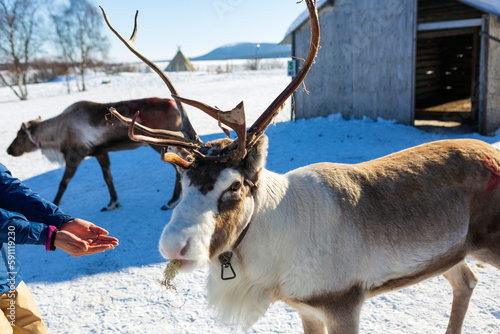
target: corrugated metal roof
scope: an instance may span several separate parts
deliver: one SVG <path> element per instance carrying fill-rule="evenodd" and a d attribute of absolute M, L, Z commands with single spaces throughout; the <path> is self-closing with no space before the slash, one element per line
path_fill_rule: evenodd
<path fill-rule="evenodd" d="M 500 0 L 458 0 L 461 2 L 475 8 L 485 12 L 500 16 Z"/>
<path fill-rule="evenodd" d="M 465 4 L 485 12 L 500 16 L 500 0 L 457 0 Z M 291 34 L 301 26 L 304 22 L 308 20 L 308 11 L 306 10 L 298 16 L 288 29 L 283 40 L 280 44 L 291 44 Z M 330 2 L 330 0 L 317 0 L 317 7 L 319 11 L 322 7 Z"/>

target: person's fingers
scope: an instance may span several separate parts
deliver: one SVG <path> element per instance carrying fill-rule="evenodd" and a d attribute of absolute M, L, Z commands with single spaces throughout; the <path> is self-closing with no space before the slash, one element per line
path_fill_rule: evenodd
<path fill-rule="evenodd" d="M 90 245 L 88 249 L 83 255 L 89 255 L 101 252 L 103 252 L 109 249 L 114 249 L 114 246 L 112 245 L 97 245 L 99 246 Z"/>
<path fill-rule="evenodd" d="M 105 245 L 114 246 L 112 247 L 120 245 L 119 244 L 118 242 L 114 242 L 99 240 L 97 240 L 89 244 L 89 246 L 107 246 Z"/>
<path fill-rule="evenodd" d="M 119 246 L 118 245 L 117 243 L 113 243 L 100 241 L 97 241 L 89 245 L 89 247 L 104 246 L 109 246 L 114 248 L 115 246 Z"/>
<path fill-rule="evenodd" d="M 93 224 L 90 224 L 92 225 L 88 228 L 92 231 L 100 235 L 107 235 L 110 233 L 106 230 L 105 229 Z"/>
<path fill-rule="evenodd" d="M 104 235 L 100 235 L 92 240 L 97 241 L 103 241 L 113 243 L 117 243 L 120 241 L 117 238 L 109 236 Z"/>
<path fill-rule="evenodd" d="M 63 230 L 76 231 L 80 231 L 82 232 L 91 230 L 96 232 L 98 234 L 102 234 L 107 235 L 108 231 L 96 225 L 91 222 L 78 218 L 76 218 L 64 224 L 61 228 Z"/>
<path fill-rule="evenodd" d="M 88 242 L 92 242 L 92 241 L 97 239 L 106 237 L 108 233 L 107 231 L 101 228 L 92 229 L 84 228 L 77 229 L 70 227 L 69 228 L 65 228 L 61 231 L 65 231 L 71 233 L 80 238 L 87 241 Z M 117 238 L 112 238 L 115 239 Z"/>
<path fill-rule="evenodd" d="M 111 249 L 118 245 L 118 239 L 104 235 L 99 235 L 93 232 L 87 231 L 86 235 L 91 235 L 91 237 L 85 238 L 80 238 L 80 235 L 71 233 L 70 231 L 62 230 L 56 233 L 55 246 L 65 251 L 75 257 L 103 252 L 106 250 Z"/>

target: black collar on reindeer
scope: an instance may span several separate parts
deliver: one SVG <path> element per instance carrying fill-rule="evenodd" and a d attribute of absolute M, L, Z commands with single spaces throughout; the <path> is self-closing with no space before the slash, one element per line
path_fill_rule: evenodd
<path fill-rule="evenodd" d="M 221 253 L 218 257 L 218 259 L 221 264 L 221 280 L 230 280 L 236 278 L 236 274 L 231 264 L 231 260 L 233 255 L 233 251 L 228 251 Z M 243 230 L 236 241 L 230 249 L 235 250 L 240 244 L 247 233 L 252 219 L 252 216 L 247 225 Z M 244 182 L 250 186 L 252 196 L 255 201 L 255 197 L 257 190 L 257 185 L 251 181 L 246 178 Z M 231 272 L 231 276 L 225 276 L 225 272 L 229 269 Z"/>

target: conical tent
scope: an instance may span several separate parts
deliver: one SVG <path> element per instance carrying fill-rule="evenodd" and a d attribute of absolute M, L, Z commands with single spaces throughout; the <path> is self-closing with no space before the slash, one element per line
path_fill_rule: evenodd
<path fill-rule="evenodd" d="M 168 66 L 166 67 L 165 71 L 169 72 L 186 71 L 197 71 L 197 70 L 192 64 L 182 53 L 180 49 L 179 49 L 177 53 Z"/>

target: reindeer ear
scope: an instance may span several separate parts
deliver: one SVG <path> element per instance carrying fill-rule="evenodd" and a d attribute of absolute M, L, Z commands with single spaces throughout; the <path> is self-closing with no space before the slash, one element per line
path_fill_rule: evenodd
<path fill-rule="evenodd" d="M 247 167 L 251 169 L 254 172 L 259 172 L 265 165 L 267 157 L 268 149 L 268 138 L 266 135 L 262 135 L 255 144 L 254 146 L 249 149 L 247 155 L 245 159 L 247 163 Z"/>

